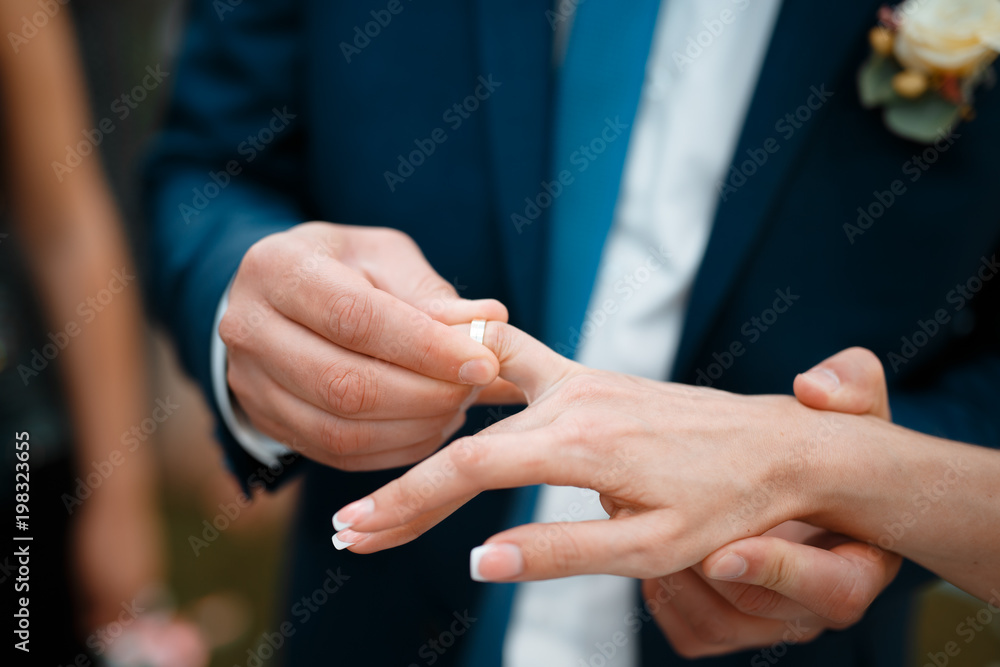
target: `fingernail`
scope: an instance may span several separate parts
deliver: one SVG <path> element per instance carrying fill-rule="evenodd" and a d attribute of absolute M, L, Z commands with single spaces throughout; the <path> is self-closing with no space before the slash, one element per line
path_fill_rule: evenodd
<path fill-rule="evenodd" d="M 812 381 L 818 384 L 828 391 L 831 392 L 838 390 L 841 385 L 839 378 L 833 371 L 825 368 L 813 368 L 804 374 Z"/>
<path fill-rule="evenodd" d="M 366 498 L 354 502 L 346 506 L 334 514 L 332 521 L 335 530 L 341 531 L 351 527 L 354 524 L 366 518 L 374 512 L 374 501 L 370 498 Z"/>
<path fill-rule="evenodd" d="M 734 579 L 743 575 L 747 569 L 747 562 L 743 557 L 736 553 L 730 552 L 718 561 L 713 568 L 709 576 L 714 579 Z"/>
<path fill-rule="evenodd" d="M 340 531 L 332 536 L 332 542 L 337 550 L 342 550 L 357 543 L 367 535 L 349 529 L 345 529 Z"/>
<path fill-rule="evenodd" d="M 492 367 L 485 360 L 477 359 L 466 362 L 460 369 L 459 374 L 460 381 L 467 384 L 478 385 L 484 385 L 490 383 L 494 378 L 494 373 Z"/>
<path fill-rule="evenodd" d="M 524 568 L 523 557 L 519 548 L 512 544 L 489 544 L 474 548 L 470 553 L 470 573 L 473 580 L 483 582 L 506 580 L 522 573 Z"/>

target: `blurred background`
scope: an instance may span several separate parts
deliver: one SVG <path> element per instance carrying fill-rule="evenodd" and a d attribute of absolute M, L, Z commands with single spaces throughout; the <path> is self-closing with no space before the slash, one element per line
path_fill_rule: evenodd
<path fill-rule="evenodd" d="M 31 564 L 32 653 L 15 655 L 13 664 L 210 665 L 251 665 L 263 632 L 272 630 L 279 600 L 282 546 L 297 492 L 294 484 L 248 503 L 226 471 L 209 412 L 199 391 L 182 374 L 168 342 L 149 321 L 149 308 L 141 305 L 138 362 L 115 372 L 101 359 L 90 371 L 72 356 L 76 348 L 96 356 L 133 344 L 121 326 L 130 306 L 123 297 L 141 299 L 141 285 L 128 285 L 112 302 L 77 311 L 74 306 L 104 292 L 80 285 L 103 260 L 98 285 L 107 284 L 118 228 L 140 284 L 146 263 L 138 189 L 143 153 L 171 89 L 172 60 L 181 31 L 184 3 L 172 1 L 74 0 L 68 3 L 3 0 L 4 65 L 0 69 L 5 112 L 4 150 L 5 178 L 0 195 L 0 425 L 31 434 Z M 25 169 L 18 138 L 38 145 L 37 132 L 60 122 L 75 125 L 61 134 L 72 137 L 82 167 L 62 148 L 62 167 Z M 138 395 L 128 419 L 99 403 L 81 404 L 78 395 L 101 394 L 104 403 L 117 402 L 114 394 L 101 390 L 99 376 L 118 373 L 113 382 Z M 72 108 L 75 100 L 52 93 L 62 78 L 82 78 L 84 114 Z M 97 175 L 80 182 L 82 193 L 65 195 L 71 218 L 46 208 L 46 198 L 61 198 L 92 164 Z M 87 193 L 108 190 L 117 209 L 93 224 L 84 210 L 109 211 Z M 5 445 L 4 498 L 13 506 L 13 442 Z M 101 443 L 87 443 L 88 421 L 115 421 Z M 67 253 L 90 259 L 73 264 L 51 247 L 54 238 L 69 239 Z M 74 337 L 63 353 L 51 356 L 44 346 L 65 334 Z M 9 560 L 3 563 L 4 598 L 13 582 Z M 96 146 L 101 158 L 87 157 L 77 140 Z M 53 359 L 39 372 L 33 350 Z M 43 109 L 37 129 L 29 116 Z M 58 57 L 67 45 L 74 62 Z M 67 326 L 73 321 L 83 329 L 79 336 Z"/>
<path fill-rule="evenodd" d="M 56 0 L 4 0 L 6 47 L 15 52 L 0 72 L 4 92 L 6 172 L 0 246 L 0 425 L 32 432 L 32 526 L 47 560 L 33 562 L 35 604 L 61 606 L 64 614 L 47 620 L 75 628 L 76 640 L 60 646 L 45 627 L 34 627 L 33 642 L 47 643 L 22 664 L 99 664 L 130 665 L 262 665 L 261 636 L 275 626 L 273 612 L 281 603 L 282 549 L 297 491 L 294 484 L 247 504 L 225 469 L 220 450 L 214 442 L 212 418 L 198 390 L 181 374 L 170 346 L 138 302 L 142 290 L 130 289 L 139 316 L 129 321 L 129 305 L 120 298 L 107 307 L 123 318 L 101 330 L 88 328 L 72 346 L 90 353 L 58 355 L 37 377 L 17 372 L 38 362 L 31 355 L 66 330 L 60 308 L 84 301 L 93 291 L 80 282 L 89 269 L 83 259 L 75 271 L 52 269 L 63 251 L 75 257 L 117 258 L 119 250 L 128 256 L 141 284 L 145 262 L 138 184 L 143 153 L 171 90 L 172 60 L 182 33 L 184 4 L 173 0 L 75 0 L 64 6 Z M 75 212 L 95 206 L 97 221 L 72 215 L 56 224 L 46 208 L 61 181 L 59 168 L 39 170 L 49 181 L 33 182 L 31 169 L 20 169 L 35 141 L 31 104 L 56 106 L 73 137 L 82 138 L 108 118 L 114 127 L 97 141 L 101 159 L 82 161 L 92 173 L 66 205 Z M 1000 617 L 992 617 L 967 645 L 957 631 L 983 606 L 950 586 L 929 586 L 914 626 L 915 665 L 944 664 L 929 655 L 954 639 L 963 644 L 959 656 L 947 656 L 949 666 L 1000 667 Z M 82 78 L 83 113 L 72 112 L 72 102 L 45 93 L 63 77 Z M 98 358 L 109 350 L 129 350 L 132 325 L 139 351 L 132 363 L 116 370 Z M 96 385 L 105 376 L 124 392 L 117 399 Z M 105 187 L 117 212 L 92 197 Z M 47 57 L 68 45 L 74 62 Z M 52 250 L 53 239 L 70 239 L 69 249 Z M 66 153 L 67 178 L 79 178 Z M 53 28 L 63 19 L 76 35 Z M 24 93 L 12 87 L 24 71 Z M 90 372 L 82 355 L 98 360 Z M 5 498 L 14 492 L 5 473 Z M 14 469 L 13 451 L 7 451 L 8 470 Z M 37 657 L 49 647 L 52 661 Z M 85 653 L 92 662 L 71 662 Z M 131 411 L 114 410 L 131 401 Z M 102 246 L 87 255 L 90 242 Z M 128 611 L 132 601 L 142 614 Z"/>

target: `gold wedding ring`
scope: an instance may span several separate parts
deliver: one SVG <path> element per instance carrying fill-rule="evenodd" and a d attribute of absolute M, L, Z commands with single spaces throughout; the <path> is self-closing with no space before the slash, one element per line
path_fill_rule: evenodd
<path fill-rule="evenodd" d="M 486 323 L 486 320 L 482 319 L 476 319 L 472 321 L 470 328 L 470 334 L 471 338 L 481 344 L 484 344 L 484 339 Z"/>

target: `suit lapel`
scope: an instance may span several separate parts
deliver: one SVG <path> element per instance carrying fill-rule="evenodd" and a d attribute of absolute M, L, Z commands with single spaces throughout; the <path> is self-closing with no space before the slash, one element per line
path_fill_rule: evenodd
<path fill-rule="evenodd" d="M 512 223 L 511 215 L 524 207 L 524 198 L 535 193 L 544 177 L 546 168 L 553 33 L 545 14 L 550 4 L 547 0 L 476 0 L 475 6 L 481 74 L 491 75 L 502 84 L 484 107 L 487 123 L 489 158 L 493 173 L 493 196 L 498 238 L 504 256 L 512 319 L 520 327 L 537 332 L 541 305 L 545 232 L 546 225 L 541 219 L 529 226 L 519 228 Z"/>
<path fill-rule="evenodd" d="M 878 3 L 869 0 L 853 3 L 822 4 L 801 0 L 786 0 L 779 14 L 773 35 L 733 160 L 733 167 L 738 170 L 755 153 L 759 156 L 770 138 L 780 147 L 739 186 L 739 178 L 724 181 L 734 187 L 723 189 L 705 256 L 693 286 L 673 379 L 682 380 L 690 374 L 707 333 L 724 304 L 730 290 L 752 254 L 792 168 L 818 123 L 815 118 L 824 113 L 824 97 L 828 91 L 835 96 L 854 96 L 853 78 L 843 75 L 860 64 L 847 57 L 861 50 L 869 27 L 875 25 Z M 811 118 L 803 122 L 787 120 L 785 116 L 810 103 L 819 109 L 809 109 Z M 749 174 L 756 165 L 751 162 L 745 172 Z"/>

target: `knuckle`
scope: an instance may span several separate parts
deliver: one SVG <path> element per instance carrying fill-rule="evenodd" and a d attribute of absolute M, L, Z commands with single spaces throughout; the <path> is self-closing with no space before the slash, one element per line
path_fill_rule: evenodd
<path fill-rule="evenodd" d="M 595 374 L 591 373 L 582 373 L 568 378 L 564 383 L 559 393 L 565 401 L 571 404 L 578 404 L 591 401 L 600 397 L 603 390 L 602 384 Z"/>
<path fill-rule="evenodd" d="M 575 443 L 594 443 L 600 446 L 607 446 L 607 443 L 622 435 L 620 425 L 616 424 L 614 419 L 609 418 L 608 413 L 588 410 L 574 412 L 566 422 L 566 435 L 569 441 Z"/>
<path fill-rule="evenodd" d="M 367 347 L 380 337 L 383 324 L 381 318 L 369 293 L 364 290 L 346 288 L 331 295 L 324 309 L 324 321 L 326 322 L 333 340 L 351 348 Z"/>
<path fill-rule="evenodd" d="M 866 374 L 873 378 L 880 378 L 883 373 L 883 367 L 881 362 L 877 355 L 872 351 L 863 347 L 853 347 L 848 351 L 858 357 L 859 362 Z"/>
<path fill-rule="evenodd" d="M 242 346 L 248 338 L 248 331 L 242 319 L 237 315 L 231 306 L 226 311 L 220 321 L 218 331 L 220 337 L 226 347 L 231 350 Z"/>
<path fill-rule="evenodd" d="M 266 263 L 271 254 L 270 247 L 274 242 L 274 238 L 278 235 L 269 235 L 257 241 L 248 248 L 241 261 L 238 272 L 253 272 Z"/>
<path fill-rule="evenodd" d="M 428 270 L 415 281 L 414 288 L 414 293 L 425 295 L 430 298 L 436 297 L 440 299 L 446 299 L 458 296 L 453 287 L 438 274 L 428 267 Z M 439 310 L 442 304 L 437 305 Z"/>
<path fill-rule="evenodd" d="M 317 376 L 317 394 L 323 398 L 328 406 L 339 415 L 348 416 L 356 416 L 369 411 L 374 407 L 376 400 L 375 384 L 356 367 L 340 361 L 333 361 L 326 365 Z"/>
<path fill-rule="evenodd" d="M 482 471 L 489 466 L 489 448 L 483 445 L 489 436 L 484 434 L 476 437 L 468 437 L 457 440 L 448 447 L 450 462 L 458 473 L 473 480 L 478 479 Z"/>
<path fill-rule="evenodd" d="M 391 227 L 379 227 L 371 229 L 371 232 L 380 243 L 387 245 L 394 245 L 409 248 L 417 249 L 418 247 L 415 241 L 409 235 L 402 231 Z"/>
<path fill-rule="evenodd" d="M 771 590 L 784 589 L 791 580 L 793 575 L 791 571 L 791 566 L 785 558 L 778 558 L 765 569 L 758 583 L 763 587 Z"/>
<path fill-rule="evenodd" d="M 437 340 L 429 336 L 422 336 L 410 341 L 409 346 L 410 349 L 409 354 L 413 360 L 414 367 L 418 369 L 425 368 L 433 357 L 437 349 Z M 400 345 L 398 349 L 401 351 L 407 347 Z"/>

